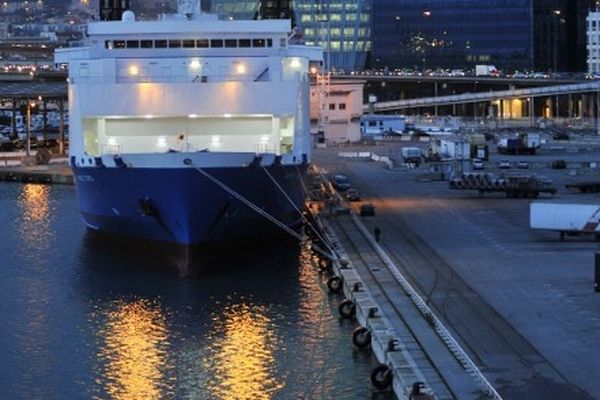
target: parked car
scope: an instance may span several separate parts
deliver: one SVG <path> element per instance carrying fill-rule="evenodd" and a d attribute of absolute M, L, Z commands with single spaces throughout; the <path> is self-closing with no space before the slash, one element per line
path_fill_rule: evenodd
<path fill-rule="evenodd" d="M 569 140 L 569 135 L 565 132 L 557 132 L 553 133 L 553 140 Z"/>
<path fill-rule="evenodd" d="M 363 204 L 360 208 L 360 216 L 374 216 L 375 214 L 375 208 L 372 204 L 368 203 L 367 204 Z"/>
<path fill-rule="evenodd" d="M 344 191 L 350 188 L 350 182 L 348 178 L 346 176 L 342 175 L 335 175 L 333 178 L 333 185 L 335 189 L 342 191 Z"/>
<path fill-rule="evenodd" d="M 510 169 L 512 166 L 510 162 L 511 161 L 506 160 L 502 160 L 498 162 L 498 168 L 501 169 Z"/>
<path fill-rule="evenodd" d="M 346 190 L 346 194 L 345 195 L 347 201 L 359 201 L 360 199 L 359 193 L 357 189 L 353 188 L 350 188 Z"/>
<path fill-rule="evenodd" d="M 516 168 L 523 169 L 528 169 L 529 167 L 529 163 L 526 161 L 520 161 L 516 163 Z"/>
<path fill-rule="evenodd" d="M 484 164 L 482 160 L 480 159 L 476 159 L 472 161 L 472 170 L 483 170 L 484 168 Z"/>
<path fill-rule="evenodd" d="M 566 169 L 567 167 L 566 161 L 562 159 L 558 159 L 551 162 L 551 168 L 556 169 Z"/>

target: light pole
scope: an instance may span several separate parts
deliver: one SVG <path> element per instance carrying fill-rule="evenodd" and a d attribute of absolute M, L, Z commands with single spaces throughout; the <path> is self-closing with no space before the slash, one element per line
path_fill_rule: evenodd
<path fill-rule="evenodd" d="M 558 57 L 558 24 L 560 21 L 561 15 L 562 13 L 560 9 L 555 9 L 553 10 L 554 20 L 554 41 L 553 68 L 553 72 L 555 75 L 557 71 Z"/>
<path fill-rule="evenodd" d="M 423 56 L 422 60 L 423 66 L 423 71 L 424 73 L 426 69 L 427 59 L 427 53 L 429 49 L 430 44 L 427 39 L 427 34 L 425 34 L 423 40 L 424 38 Z M 423 12 L 423 16 L 425 20 L 431 17 L 431 11 L 427 10 L 426 10 L 424 11 Z"/>
<path fill-rule="evenodd" d="M 28 98 L 27 101 L 27 109 L 26 116 L 27 120 L 26 129 L 26 156 L 28 157 L 30 156 L 31 140 L 30 141 L 31 133 L 31 112 L 32 102 L 31 104 Z"/>

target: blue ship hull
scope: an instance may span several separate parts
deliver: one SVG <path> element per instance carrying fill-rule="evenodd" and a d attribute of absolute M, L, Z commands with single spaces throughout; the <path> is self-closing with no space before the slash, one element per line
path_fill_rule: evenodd
<path fill-rule="evenodd" d="M 105 233 L 184 245 L 190 245 L 253 238 L 264 234 L 269 235 L 282 230 L 233 196 L 194 168 L 137 168 L 73 167 L 76 178 L 79 208 L 88 227 Z M 302 209 L 304 201 L 302 181 L 306 168 L 302 166 L 279 166 L 267 166 L 268 175 L 262 167 L 204 168 L 207 173 L 288 226 L 299 225 L 301 218 L 297 210 Z M 289 200 L 272 180 L 269 174 L 287 194 Z"/>

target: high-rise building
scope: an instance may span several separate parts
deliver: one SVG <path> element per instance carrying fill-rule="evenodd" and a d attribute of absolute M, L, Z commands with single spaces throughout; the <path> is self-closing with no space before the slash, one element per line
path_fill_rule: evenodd
<path fill-rule="evenodd" d="M 304 37 L 307 44 L 318 44 L 325 50 L 324 56 L 326 66 L 336 69 L 349 70 L 363 69 L 372 46 L 372 0 L 294 0 L 294 10 L 298 29 Z"/>
<path fill-rule="evenodd" d="M 600 12 L 590 12 L 587 18 L 587 69 L 590 74 L 600 74 Z"/>
<path fill-rule="evenodd" d="M 222 18 L 243 19 L 270 18 L 291 18 L 299 34 L 303 37 L 307 44 L 321 45 L 325 51 L 325 64 L 333 69 L 352 70 L 364 68 L 368 53 L 371 49 L 371 0 L 218 0 L 212 0 L 212 11 L 218 13 Z"/>
<path fill-rule="evenodd" d="M 293 12 L 291 6 L 291 0 L 260 0 L 258 6 L 256 18 L 267 19 L 293 19 Z"/>
<path fill-rule="evenodd" d="M 470 0 L 378 0 L 377 7 L 373 9 L 373 65 L 378 66 L 430 68 L 451 68 L 472 67 L 477 64 L 492 64 L 503 69 L 534 69 L 544 71 L 585 71 L 585 18 L 590 8 L 595 4 L 595 0 L 498 0 L 492 1 Z"/>
<path fill-rule="evenodd" d="M 121 20 L 123 12 L 130 9 L 130 0 L 100 0 L 100 19 L 105 21 L 108 20 Z"/>
<path fill-rule="evenodd" d="M 455 68 L 468 67 L 477 64 L 494 64 L 498 66 L 510 66 L 514 68 L 530 68 L 533 64 L 533 11 L 530 0 L 500 0 L 492 1 L 470 0 L 378 0 L 377 5 L 373 10 L 373 25 L 374 37 L 373 64 L 377 66 L 429 68 Z"/>
<path fill-rule="evenodd" d="M 217 14 L 222 18 L 226 19 L 245 20 L 254 19 L 259 9 L 260 0 L 212 0 L 210 11 Z"/>
<path fill-rule="evenodd" d="M 536 70 L 551 71 L 586 71 L 586 17 L 588 13 L 595 5 L 595 0 L 534 0 L 534 66 Z"/>

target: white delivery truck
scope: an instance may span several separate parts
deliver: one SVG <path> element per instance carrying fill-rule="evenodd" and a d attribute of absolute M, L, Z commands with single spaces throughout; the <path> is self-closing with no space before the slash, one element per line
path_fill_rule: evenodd
<path fill-rule="evenodd" d="M 585 204 L 538 202 L 532 202 L 530 205 L 530 225 L 531 229 L 549 230 L 559 232 L 561 240 L 564 240 L 565 235 L 594 234 L 600 240 L 600 204 Z"/>
<path fill-rule="evenodd" d="M 494 65 L 476 65 L 475 70 L 475 75 L 478 76 L 489 76 L 496 77 L 499 75 L 498 71 Z"/>

